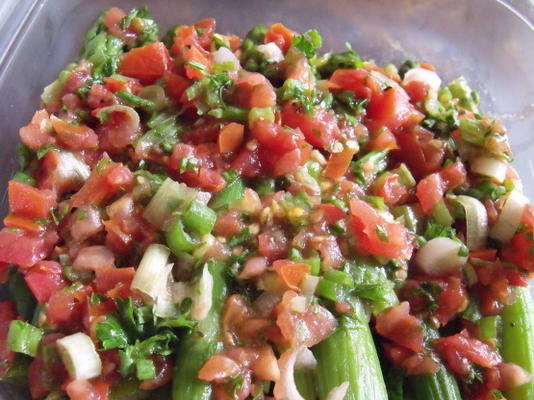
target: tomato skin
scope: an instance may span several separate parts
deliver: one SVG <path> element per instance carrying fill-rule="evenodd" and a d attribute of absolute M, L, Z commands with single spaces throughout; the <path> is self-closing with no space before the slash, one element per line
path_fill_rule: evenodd
<path fill-rule="evenodd" d="M 48 231 L 37 234 L 30 234 L 19 229 L 14 231 L 5 228 L 0 231 L 0 262 L 2 262 L 24 266 L 31 266 L 38 261 L 43 259 L 50 254 L 55 244 L 59 239 L 56 231 Z"/>
<path fill-rule="evenodd" d="M 310 272 L 310 266 L 307 264 L 297 263 L 293 261 L 289 260 L 276 260 L 273 264 L 273 268 L 282 279 L 289 289 L 296 290 L 298 291 L 300 286 L 303 282 L 306 277 Z"/>
<path fill-rule="evenodd" d="M 62 268 L 57 262 L 51 261 L 40 261 L 27 272 L 24 278 L 30 290 L 40 304 L 45 304 L 53 294 L 67 286 L 67 282 L 62 275 Z"/>
<path fill-rule="evenodd" d="M 50 210 L 56 206 L 56 199 L 54 193 L 49 190 L 41 190 L 20 182 L 14 181 L 13 180 L 8 182 L 8 195 L 10 211 L 16 215 L 33 219 L 44 219 L 48 218 Z"/>
<path fill-rule="evenodd" d="M 409 259 L 413 250 L 413 245 L 405 227 L 396 223 L 388 223 L 368 204 L 360 199 L 355 198 L 350 201 L 350 223 L 353 231 L 356 236 L 358 249 L 366 253 L 371 254 L 394 258 L 398 257 Z M 385 232 L 387 241 L 382 240 L 378 235 L 377 230 L 377 226 L 381 226 Z"/>
<path fill-rule="evenodd" d="M 284 105 L 282 113 L 282 123 L 296 129 L 300 129 L 304 135 L 307 142 L 314 146 L 324 148 L 329 144 L 340 136 L 340 133 L 334 113 L 321 109 L 316 109 L 313 115 L 309 115 L 304 112 L 296 102 L 289 102 Z"/>
<path fill-rule="evenodd" d="M 248 72 L 236 80 L 233 95 L 236 105 L 247 108 L 251 108 L 256 107 L 261 108 L 272 107 L 276 106 L 276 94 L 272 85 L 268 79 L 263 75 L 259 73 Z"/>
<path fill-rule="evenodd" d="M 19 130 L 19 135 L 22 143 L 29 147 L 30 149 L 35 150 L 46 145 L 55 143 L 55 138 L 45 131 L 41 129 L 41 125 L 43 121 L 48 120 L 49 116 L 48 112 L 44 109 L 35 112 L 30 123 Z"/>
<path fill-rule="evenodd" d="M 109 393 L 109 385 L 105 382 L 101 380 L 89 381 L 85 379 L 78 379 L 70 382 L 65 386 L 65 391 L 71 400 L 107 400 Z"/>
<path fill-rule="evenodd" d="M 162 42 L 154 42 L 138 48 L 134 48 L 124 55 L 119 66 L 118 70 L 121 74 L 139 79 L 143 82 L 149 84 L 154 83 L 157 79 L 162 78 L 170 66 L 170 58 L 167 50 L 165 46 Z"/>
<path fill-rule="evenodd" d="M 187 64 L 187 62 L 193 62 L 201 64 L 209 71 L 211 68 L 211 60 L 210 55 L 202 46 L 199 40 L 199 37 L 194 25 L 189 26 L 181 26 L 179 27 L 173 40 L 173 44 L 172 51 L 183 58 L 185 64 L 185 73 L 188 79 L 201 78 L 204 76 L 203 72 Z"/>
<path fill-rule="evenodd" d="M 101 162 L 105 165 L 95 167 L 90 176 L 79 191 L 74 194 L 69 201 L 73 207 L 79 207 L 88 204 L 101 205 L 119 191 L 123 189 L 128 191 L 133 183 L 133 176 L 130 170 L 120 163 L 116 163 L 103 159 Z"/>
<path fill-rule="evenodd" d="M 114 288 L 120 283 L 130 286 L 131 283 L 135 274 L 135 270 L 133 267 L 125 268 L 106 267 L 104 268 L 100 268 L 95 270 L 95 278 L 94 282 L 95 292 L 103 294 L 110 290 Z"/>
<path fill-rule="evenodd" d="M 281 50 L 285 54 L 291 45 L 293 37 L 295 36 L 295 32 L 289 29 L 280 23 L 275 23 L 269 27 L 268 31 L 266 32 L 264 41 L 265 43 L 274 42 Z"/>
<path fill-rule="evenodd" d="M 261 255 L 271 260 L 282 258 L 286 254 L 287 250 L 287 238 L 280 232 L 274 232 L 272 233 L 266 232 L 258 235 L 258 250 Z"/>
<path fill-rule="evenodd" d="M 241 176 L 248 178 L 252 178 L 261 174 L 262 168 L 257 149 L 252 151 L 251 151 L 245 147 L 238 153 L 236 157 L 232 160 L 231 167 L 234 170 Z"/>
<path fill-rule="evenodd" d="M 435 141 L 433 133 L 417 125 L 406 131 L 400 132 L 394 132 L 400 149 L 392 152 L 393 157 L 399 161 L 406 163 L 415 178 L 420 179 L 429 174 L 438 171 L 441 166 L 444 154 L 443 146 L 439 146 L 439 142 Z"/>
<path fill-rule="evenodd" d="M 422 210 L 425 215 L 429 215 L 431 213 L 435 206 L 443 197 L 445 189 L 445 186 L 439 174 L 437 173 L 432 173 L 418 182 L 416 189 L 416 195 L 418 199 L 421 206 Z"/>
<path fill-rule="evenodd" d="M 455 276 L 450 276 L 444 283 L 444 288 L 438 297 L 438 308 L 434 314 L 442 326 L 451 320 L 456 314 L 464 309 L 468 302 L 466 290 L 460 278 Z"/>
<path fill-rule="evenodd" d="M 395 343 L 399 345 L 415 352 L 424 352 L 424 337 L 421 320 L 409 314 L 410 306 L 408 302 L 401 302 L 400 304 L 386 309 L 377 315 L 375 328 L 379 334 L 391 340 Z"/>
<path fill-rule="evenodd" d="M 202 32 L 198 37 L 198 41 L 200 45 L 203 48 L 208 51 L 210 50 L 213 36 L 216 30 L 216 20 L 213 18 L 206 18 L 198 21 L 194 24 L 195 30 L 201 30 Z"/>
<path fill-rule="evenodd" d="M 440 338 L 435 341 L 435 348 L 442 356 L 446 361 L 448 366 L 455 372 L 463 376 L 467 371 L 465 368 L 466 364 L 466 360 L 486 368 L 495 366 L 502 362 L 500 355 L 488 345 L 476 339 L 471 337 L 468 331 L 464 329 L 460 333 L 450 336 Z"/>
<path fill-rule="evenodd" d="M 323 213 L 328 224 L 332 225 L 333 224 L 346 217 L 346 213 L 340 208 L 332 204 L 326 203 L 325 204 L 321 204 L 320 207 Z"/>
<path fill-rule="evenodd" d="M 421 353 L 415 353 L 401 346 L 388 343 L 382 343 L 385 355 L 394 365 L 403 369 L 407 375 L 415 375 L 435 373 L 439 370 L 440 365 L 429 357 Z"/>
<path fill-rule="evenodd" d="M 50 120 L 55 131 L 58 142 L 62 147 L 76 151 L 85 149 L 96 148 L 98 145 L 98 137 L 92 129 L 85 125 L 73 125 L 53 116 Z"/>
<path fill-rule="evenodd" d="M 381 94 L 373 96 L 367 108 L 367 118 L 372 121 L 372 125 L 378 127 L 386 127 L 395 132 L 404 127 L 408 127 L 419 123 L 425 115 L 416 110 L 410 102 L 406 92 L 400 87 L 393 87 L 386 90 Z"/>

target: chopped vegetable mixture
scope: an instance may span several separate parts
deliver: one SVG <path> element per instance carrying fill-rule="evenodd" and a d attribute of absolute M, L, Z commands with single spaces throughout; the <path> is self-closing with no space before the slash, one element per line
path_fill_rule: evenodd
<path fill-rule="evenodd" d="M 146 7 L 128 12 L 111 7 L 86 35 L 80 59 L 66 67 L 42 93 L 42 107 L 20 131 L 21 144 L 16 148 L 21 168 L 8 183 L 9 213 L 0 232 L 0 280 L 7 283 L 12 299 L 0 303 L 0 379 L 29 386 L 32 399 L 114 400 L 131 399 L 215 400 L 439 400 L 534 399 L 534 320 L 528 285 L 534 270 L 534 209 L 523 194 L 503 125 L 480 111 L 478 95 L 462 77 L 444 85 L 433 65 L 412 61 L 382 67 L 358 54 L 349 44 L 339 53 L 321 53 L 322 35 L 314 29 L 299 34 L 280 23 L 254 26 L 245 37 L 217 33 L 214 18 L 174 27 L 163 37 Z"/>

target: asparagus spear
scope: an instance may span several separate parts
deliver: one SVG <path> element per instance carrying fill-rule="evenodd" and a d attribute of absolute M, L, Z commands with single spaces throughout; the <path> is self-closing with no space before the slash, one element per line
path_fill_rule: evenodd
<path fill-rule="evenodd" d="M 180 343 L 176 358 L 176 364 L 174 372 L 172 395 L 172 400 L 207 400 L 211 398 L 212 391 L 210 383 L 199 380 L 197 376 L 200 369 L 209 357 L 219 351 L 221 346 L 218 338 L 221 309 L 227 294 L 227 290 L 224 278 L 225 274 L 223 264 L 215 263 L 209 266 L 209 270 L 213 278 L 212 306 L 206 318 L 199 322 L 197 326 L 188 333 Z"/>
<path fill-rule="evenodd" d="M 312 349 L 318 362 L 317 373 L 319 393 L 322 400 L 335 387 L 349 381 L 349 387 L 344 400 L 387 400 L 387 393 L 373 339 L 361 301 L 353 300 L 354 315 L 342 317 L 339 326 L 335 332 Z"/>
<path fill-rule="evenodd" d="M 528 288 L 517 287 L 516 290 L 516 299 L 514 303 L 504 308 L 502 314 L 503 328 L 502 347 L 501 351 L 505 361 L 519 365 L 534 377 L 534 308 Z M 506 392 L 506 398 L 510 400 L 529 400 L 534 399 L 534 380 L 532 377 L 530 382 L 526 384 Z"/>

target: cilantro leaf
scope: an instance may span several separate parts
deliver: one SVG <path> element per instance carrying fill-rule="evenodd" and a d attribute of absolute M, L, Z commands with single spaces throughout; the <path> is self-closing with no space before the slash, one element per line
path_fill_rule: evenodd
<path fill-rule="evenodd" d="M 292 46 L 296 48 L 305 54 L 308 59 L 315 57 L 317 50 L 321 48 L 322 44 L 322 37 L 317 30 L 313 29 L 307 31 L 301 35 L 295 36 L 292 41 Z"/>

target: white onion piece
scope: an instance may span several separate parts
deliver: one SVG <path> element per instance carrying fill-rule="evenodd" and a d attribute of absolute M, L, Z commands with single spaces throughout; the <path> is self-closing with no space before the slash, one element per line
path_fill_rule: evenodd
<path fill-rule="evenodd" d="M 308 302 L 306 297 L 299 295 L 293 298 L 290 303 L 290 307 L 291 311 L 299 313 L 305 312 L 307 307 Z"/>
<path fill-rule="evenodd" d="M 102 365 L 101 360 L 90 337 L 84 333 L 79 332 L 74 334 L 67 336 L 57 340 L 57 347 L 64 365 L 72 379 L 90 379 L 99 376 L 102 371 Z"/>
<path fill-rule="evenodd" d="M 489 235 L 503 244 L 507 243 L 513 237 L 519 226 L 523 214 L 526 207 L 529 203 L 528 199 L 517 190 L 513 190 L 509 195 L 505 202 L 504 206 L 498 217 L 497 221 L 490 230 Z"/>
<path fill-rule="evenodd" d="M 302 284 L 302 295 L 303 295 L 308 298 L 311 298 L 314 294 L 320 279 L 318 276 L 310 275 L 308 275 Z"/>
<path fill-rule="evenodd" d="M 430 88 L 436 90 L 440 88 L 441 84 L 441 80 L 439 76 L 433 71 L 427 69 L 425 68 L 417 67 L 407 71 L 402 82 L 402 85 L 405 86 L 412 82 L 421 82 L 426 84 Z"/>
<path fill-rule="evenodd" d="M 201 278 L 193 290 L 191 313 L 191 317 L 193 320 L 200 321 L 206 317 L 212 306 L 213 278 L 207 266 L 204 266 Z"/>
<path fill-rule="evenodd" d="M 97 110 L 97 117 L 102 119 L 103 118 L 105 119 L 106 116 L 113 113 L 118 112 L 126 114 L 129 118 L 129 123 L 131 131 L 135 132 L 139 129 L 140 125 L 140 118 L 138 113 L 131 107 L 123 105 L 113 105 L 111 106 L 104 107 Z"/>
<path fill-rule="evenodd" d="M 225 64 L 232 65 L 231 70 L 236 71 L 240 70 L 240 62 L 231 50 L 225 47 L 221 47 L 216 51 L 212 52 L 213 60 L 215 64 Z"/>
<path fill-rule="evenodd" d="M 162 274 L 160 282 L 160 289 L 156 299 L 155 304 L 154 314 L 159 317 L 164 318 L 172 317 L 176 316 L 177 312 L 174 306 L 176 304 L 175 300 L 173 296 L 172 289 L 174 281 L 172 274 L 173 263 L 168 263 L 165 268 L 166 272 L 166 276 Z"/>
<path fill-rule="evenodd" d="M 258 45 L 256 48 L 264 57 L 268 62 L 280 62 L 284 60 L 284 56 L 280 48 L 273 42 L 268 42 L 270 43 Z"/>
<path fill-rule="evenodd" d="M 328 394 L 325 399 L 326 400 L 343 400 L 348 390 L 349 386 L 349 383 L 350 382 L 346 381 L 344 382 L 338 386 L 334 387 Z"/>
<path fill-rule="evenodd" d="M 470 165 L 471 172 L 492 178 L 497 182 L 501 183 L 505 180 L 507 172 L 508 166 L 507 164 L 503 162 L 493 158 L 487 157 L 478 157 L 472 161 Z"/>
<path fill-rule="evenodd" d="M 168 259 L 171 251 L 165 246 L 157 244 L 152 244 L 147 247 L 134 276 L 131 284 L 131 288 L 140 292 L 146 296 L 152 301 L 155 302 L 160 294 L 161 288 L 166 286 L 172 264 L 168 264 Z"/>
<path fill-rule="evenodd" d="M 430 276 L 443 276 L 460 270 L 467 260 L 467 257 L 459 256 L 458 254 L 461 248 L 462 244 L 449 238 L 443 237 L 437 237 L 424 244 L 418 251 L 415 257 L 415 262 L 420 269 Z"/>
<path fill-rule="evenodd" d="M 315 360 L 310 350 L 304 346 L 301 346 L 288 350 L 283 353 L 278 361 L 280 372 L 280 379 L 275 383 L 274 390 L 274 395 L 276 399 L 291 400 L 305 400 L 298 391 L 295 381 L 294 374 L 297 362 L 297 359 L 301 358 L 305 360 L 308 366 L 312 359 Z M 303 362 L 300 360 L 299 364 Z"/>
<path fill-rule="evenodd" d="M 55 173 L 59 180 L 68 180 L 70 179 L 84 181 L 88 179 L 90 175 L 90 170 L 89 166 L 82 161 L 77 158 L 73 153 L 66 151 L 58 151 L 58 157 L 59 161 Z"/>
<path fill-rule="evenodd" d="M 317 361 L 312 351 L 305 347 L 304 347 L 298 352 L 295 364 L 295 369 L 298 370 L 304 369 L 313 370 L 317 368 Z"/>
<path fill-rule="evenodd" d="M 182 302 L 185 298 L 190 297 L 190 288 L 188 284 L 184 282 L 172 282 L 170 286 L 170 289 L 173 303 L 177 304 Z"/>
<path fill-rule="evenodd" d="M 466 217 L 467 233 L 467 247 L 471 250 L 477 250 L 485 247 L 485 245 L 488 233 L 488 220 L 486 208 L 484 206 L 479 200 L 469 196 L 461 195 L 455 198 L 464 208 Z"/>

